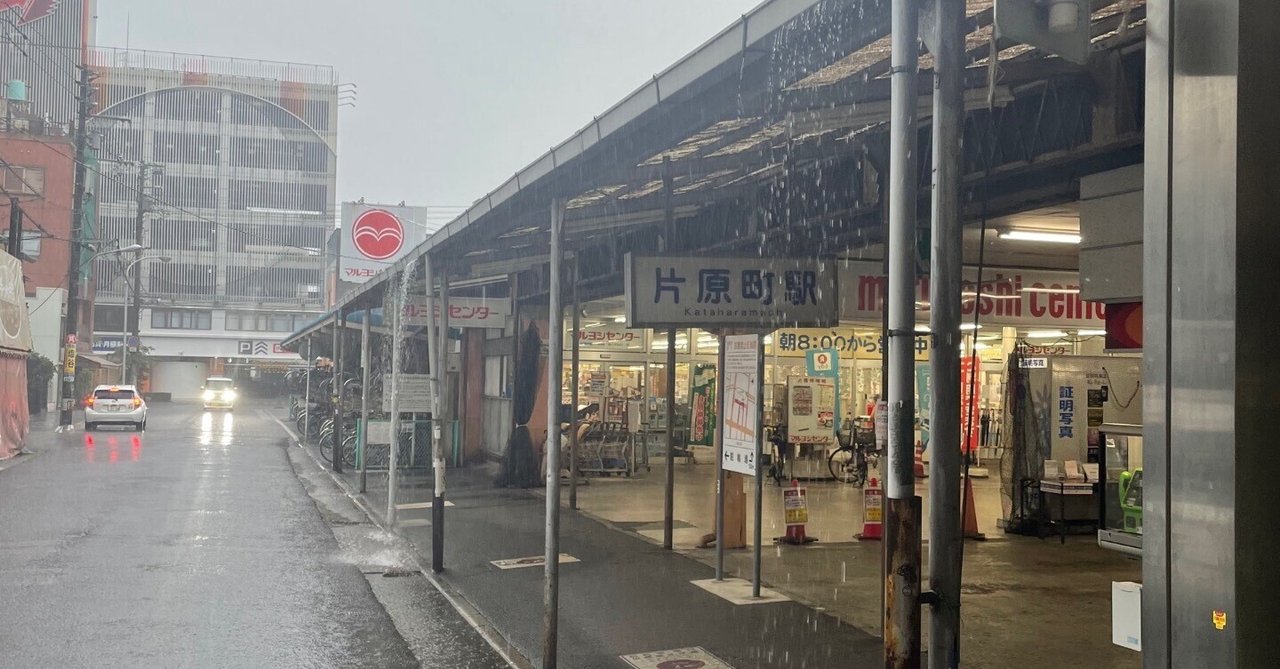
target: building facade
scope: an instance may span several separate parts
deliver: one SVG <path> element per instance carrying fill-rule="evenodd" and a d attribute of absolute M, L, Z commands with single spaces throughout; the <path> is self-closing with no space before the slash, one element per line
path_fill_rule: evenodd
<path fill-rule="evenodd" d="M 206 375 L 224 374 L 242 377 L 245 386 L 265 388 L 298 357 L 277 346 L 282 337 L 320 314 L 324 305 L 325 246 L 335 218 L 337 81 L 330 67 L 153 52 L 98 49 L 92 52 L 100 172 L 96 182 L 97 219 L 94 235 L 102 244 L 143 244 L 150 259 L 135 263 L 140 343 L 150 360 L 149 389 L 179 398 L 196 396 Z M 127 336 L 126 285 L 119 258 L 100 258 L 93 269 L 97 292 L 95 315 L 97 343 L 103 350 L 117 345 Z"/>
<path fill-rule="evenodd" d="M 71 250 L 74 160 L 73 130 L 75 117 L 77 76 L 91 35 L 93 0 L 62 0 L 58 2 L 0 3 L 0 215 L 7 235 L 11 198 L 17 198 L 22 212 L 23 257 L 22 262 L 23 287 L 32 329 L 33 351 L 53 361 L 60 358 L 62 320 L 68 293 L 66 288 Z M 81 341 L 91 332 L 89 308 L 81 312 Z M 52 380 L 47 394 L 50 402 L 55 395 Z"/>

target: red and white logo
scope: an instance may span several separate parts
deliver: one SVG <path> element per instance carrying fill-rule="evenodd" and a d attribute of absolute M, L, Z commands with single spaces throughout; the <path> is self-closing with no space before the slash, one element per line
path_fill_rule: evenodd
<path fill-rule="evenodd" d="M 384 260 L 395 255 L 401 250 L 404 239 L 404 228 L 399 219 L 393 214 L 385 210 L 373 209 L 360 214 L 355 220 L 352 226 L 352 240 L 357 250 L 367 258 L 375 260 Z"/>
<path fill-rule="evenodd" d="M 18 26 L 22 26 L 32 22 L 52 15 L 62 0 L 0 0 L 0 13 L 11 10 L 17 10 L 22 15 L 14 22 Z"/>

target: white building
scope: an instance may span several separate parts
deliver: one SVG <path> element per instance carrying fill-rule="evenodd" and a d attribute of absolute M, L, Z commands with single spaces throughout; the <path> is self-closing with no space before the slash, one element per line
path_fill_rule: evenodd
<path fill-rule="evenodd" d="M 95 235 L 102 243 L 144 244 L 147 255 L 168 257 L 138 263 L 141 344 L 151 356 L 150 390 L 183 398 L 196 396 L 206 374 L 229 374 L 259 383 L 279 374 L 298 357 L 277 347 L 279 340 L 322 312 L 326 238 L 333 226 L 336 179 L 337 78 L 331 67 L 164 53 L 99 49 L 93 53 L 102 175 L 97 184 L 98 224 Z M 97 337 L 121 339 L 128 328 L 121 258 L 101 258 L 94 267 L 97 295 L 94 319 Z M 144 212 L 140 238 L 135 232 L 140 201 Z"/>

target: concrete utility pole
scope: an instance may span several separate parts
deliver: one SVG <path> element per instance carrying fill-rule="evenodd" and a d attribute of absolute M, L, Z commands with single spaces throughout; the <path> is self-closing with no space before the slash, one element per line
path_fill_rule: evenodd
<path fill-rule="evenodd" d="M 9 201 L 10 207 L 10 216 L 9 235 L 7 245 L 7 252 L 16 258 L 21 258 L 22 230 L 22 222 L 23 212 L 18 197 L 10 197 Z"/>
<path fill-rule="evenodd" d="M 78 105 L 75 144 L 75 161 L 69 265 L 68 269 L 66 313 L 62 325 L 63 360 L 59 361 L 63 377 L 59 400 L 59 431 L 73 430 L 73 416 L 77 401 L 75 387 L 75 365 L 79 319 L 81 278 L 80 274 L 81 252 L 86 184 L 86 172 L 88 128 L 87 123 L 92 107 L 90 79 L 90 70 L 82 64 L 78 86 Z"/>
<path fill-rule="evenodd" d="M 960 478 L 962 466 L 960 408 L 960 364 L 963 243 L 960 215 L 960 193 L 964 110 L 961 88 L 964 64 L 964 4 L 962 0 L 931 0 L 933 15 L 931 45 L 934 54 L 933 137 L 932 148 L 933 168 L 930 295 L 930 322 L 933 344 L 930 356 L 931 455 L 929 484 L 931 522 L 929 552 L 931 598 L 929 656 L 930 669 L 957 669 L 959 665 L 960 584 L 962 549 Z"/>
<path fill-rule="evenodd" d="M 565 201 L 557 198 L 551 205 L 550 278 L 548 324 L 548 360 L 546 368 L 547 393 L 546 508 L 543 650 L 543 669 L 555 669 L 557 665 L 560 516 L 560 408 L 561 404 L 563 349 L 562 343 L 563 319 L 561 288 L 561 273 L 563 268 L 562 235 Z M 536 356 L 536 351 L 523 353 Z"/>
<path fill-rule="evenodd" d="M 886 478 L 887 520 L 885 527 L 886 562 L 884 655 L 886 668 L 905 669 L 920 667 L 920 502 L 914 491 L 914 371 L 917 193 L 917 142 L 918 13 L 915 0 L 892 0 L 892 52 L 890 160 L 889 285 L 888 303 L 890 336 L 889 349 L 888 409 L 889 413 L 888 470 Z"/>

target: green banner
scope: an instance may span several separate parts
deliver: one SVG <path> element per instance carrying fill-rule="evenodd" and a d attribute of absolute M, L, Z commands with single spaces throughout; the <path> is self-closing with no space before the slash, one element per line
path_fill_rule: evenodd
<path fill-rule="evenodd" d="M 714 437 L 716 422 L 716 367 L 712 364 L 695 364 L 692 373 L 692 391 L 690 407 L 690 424 L 689 445 L 714 446 Z"/>

